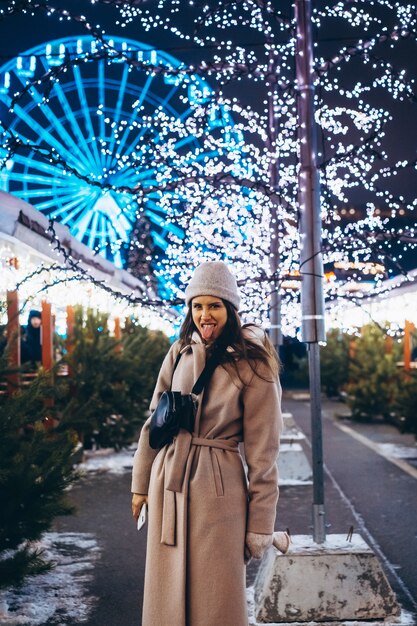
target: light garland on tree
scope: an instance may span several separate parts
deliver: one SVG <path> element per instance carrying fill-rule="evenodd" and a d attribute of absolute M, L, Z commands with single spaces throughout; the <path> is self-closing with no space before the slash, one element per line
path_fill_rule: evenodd
<path fill-rule="evenodd" d="M 243 293 L 243 312 L 259 323 L 267 323 L 271 287 L 282 291 L 284 332 L 292 335 L 299 325 L 298 290 L 284 286 L 299 264 L 299 247 L 297 227 L 298 178 L 297 97 L 294 76 L 294 25 L 291 17 L 264 0 L 206 3 L 160 0 L 154 9 L 139 1 L 95 0 L 90 5 L 106 4 L 117 12 L 116 28 L 139 27 L 149 34 L 167 31 L 184 42 L 184 57 L 195 56 L 195 62 L 174 66 L 140 59 L 114 45 L 101 26 L 91 26 L 92 20 L 42 2 L 15 2 L 4 14 L 44 11 L 50 17 L 75 21 L 97 41 L 97 50 L 74 57 L 68 56 L 39 76 L 35 76 L 12 97 L 11 108 L 22 105 L 33 90 L 43 88 L 39 107 L 53 98 L 54 84 L 64 81 L 68 72 L 83 64 L 116 61 L 145 76 L 177 80 L 186 117 L 174 117 L 161 107 L 149 115 L 141 102 L 136 103 L 134 118 L 103 119 L 107 141 L 97 147 L 110 161 L 112 147 L 137 133 L 138 143 L 128 156 L 121 151 L 110 170 L 101 179 L 68 163 L 53 146 L 22 141 L 9 127 L 4 127 L 3 164 L 28 150 L 88 185 L 127 199 L 137 223 L 145 224 L 149 201 L 161 208 L 170 227 L 165 253 L 152 256 L 154 274 L 165 290 L 161 299 L 145 303 L 155 307 L 178 304 L 193 268 L 204 259 L 223 258 L 233 266 Z M 415 210 L 417 200 L 397 192 L 395 181 L 404 173 L 416 176 L 417 161 L 411 154 L 393 158 L 391 135 L 395 117 L 390 110 L 390 101 L 411 106 L 416 116 L 415 79 L 389 57 L 394 44 L 415 45 L 417 15 L 415 7 L 386 1 L 375 3 L 337 3 L 314 12 L 314 22 L 318 34 L 331 24 L 352 35 L 349 45 L 316 41 L 317 122 L 321 139 L 319 158 L 322 177 L 323 250 L 325 267 L 345 260 L 385 266 L 374 275 L 371 292 L 380 296 L 388 290 L 383 280 L 387 275 L 404 273 L 402 256 L 417 245 L 414 226 L 398 227 L 398 217 Z M 355 277 L 325 283 L 326 300 L 332 304 L 361 298 L 349 295 L 349 282 L 369 284 L 367 276 L 359 271 Z M 360 201 L 367 213 L 358 220 L 348 223 L 340 214 L 341 207 Z M 192 98 L 193 76 L 204 76 L 212 88 Z M 149 244 L 130 241 L 130 255 L 150 256 Z M 132 183 L 119 185 L 107 179 L 126 171 Z M 391 211 L 389 219 L 376 214 L 378 200 Z M 321 54 L 320 46 L 337 48 L 334 53 Z M 154 173 L 145 185 L 140 182 L 149 169 Z M 275 168 L 277 184 L 271 182 L 271 168 Z M 279 257 L 279 267 L 273 267 L 272 258 Z M 252 98 L 251 88 L 255 88 L 260 97 Z M 267 109 L 273 110 L 273 129 Z M 377 104 L 374 94 L 384 93 Z M 55 245 L 60 245 L 51 226 Z"/>

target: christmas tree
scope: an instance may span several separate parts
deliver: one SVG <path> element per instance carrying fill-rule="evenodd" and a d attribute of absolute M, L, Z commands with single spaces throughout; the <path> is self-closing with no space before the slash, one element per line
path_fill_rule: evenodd
<path fill-rule="evenodd" d="M 326 344 L 321 351 L 321 381 L 322 387 L 328 397 L 334 397 L 339 395 L 340 391 L 344 388 L 348 381 L 349 371 L 349 346 L 350 340 L 349 336 L 338 329 L 330 329 L 327 334 L 326 339 Z"/>
<path fill-rule="evenodd" d="M 408 372 L 402 371 L 397 400 L 395 406 L 396 413 L 398 414 L 401 419 L 403 430 L 413 432 L 417 436 L 417 375 L 414 371 Z"/>
<path fill-rule="evenodd" d="M 53 408 L 48 406 L 55 393 L 50 375 L 41 371 L 29 384 L 20 387 L 18 392 L 10 396 L 4 393 L 0 398 L 0 587 L 20 583 L 26 576 L 37 574 L 51 567 L 34 544 L 50 527 L 55 516 L 70 513 L 71 508 L 66 501 L 65 490 L 74 478 L 71 457 L 75 442 L 69 433 L 58 433 L 52 426 Z M 4 380 L 8 372 L 6 352 L 0 359 L 0 378 Z"/>
<path fill-rule="evenodd" d="M 60 430 L 72 429 L 77 432 L 85 448 L 97 447 L 112 447 L 118 449 L 131 443 L 141 422 L 145 420 L 145 414 L 162 360 L 169 347 L 169 340 L 161 333 L 152 333 L 146 329 L 132 325 L 120 344 L 110 334 L 107 326 L 108 316 L 91 310 L 87 311 L 86 317 L 80 306 L 76 310 L 73 348 L 66 358 L 69 367 L 70 381 L 67 394 L 61 401 Z"/>
<path fill-rule="evenodd" d="M 386 334 L 384 329 L 375 324 L 368 324 L 362 328 L 361 336 L 356 339 L 350 367 L 349 376 L 350 381 L 347 387 L 349 404 L 354 418 L 362 420 L 369 420 L 380 415 L 387 417 L 394 403 L 398 387 L 398 373 L 396 363 L 398 359 L 398 347 L 395 343 L 391 352 L 386 350 Z"/>
<path fill-rule="evenodd" d="M 152 331 L 139 325 L 131 324 L 126 330 L 123 340 L 123 354 L 130 366 L 126 369 L 126 381 L 129 387 L 131 400 L 135 403 L 136 411 L 136 417 L 143 421 L 146 417 L 160 367 L 165 356 L 169 349 L 170 343 L 167 337 L 161 331 Z"/>

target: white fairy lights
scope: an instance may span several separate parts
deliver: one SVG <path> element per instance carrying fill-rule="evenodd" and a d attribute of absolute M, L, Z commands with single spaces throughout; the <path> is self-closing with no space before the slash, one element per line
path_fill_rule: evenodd
<path fill-rule="evenodd" d="M 103 121 L 106 139 L 97 148 L 110 159 L 112 146 L 122 145 L 127 137 L 138 136 L 137 145 L 128 155 L 120 148 L 112 167 L 101 179 L 65 166 L 51 145 L 29 146 L 33 150 L 43 150 L 45 161 L 60 163 L 63 170 L 111 193 L 130 200 L 122 209 L 140 218 L 146 215 L 147 202 L 158 205 L 172 228 L 164 234 L 168 245 L 164 253 L 153 257 L 154 273 L 167 292 L 179 297 L 194 267 L 203 259 L 223 258 L 234 266 L 243 294 L 243 310 L 255 321 L 267 322 L 271 285 L 282 290 L 284 333 L 293 334 L 299 325 L 298 291 L 290 280 L 299 263 L 297 180 L 298 176 L 297 99 L 294 70 L 294 29 L 291 2 L 277 3 L 255 0 L 236 2 L 161 0 L 151 5 L 142 1 L 92 0 L 93 9 L 104 3 L 114 9 L 116 29 L 135 29 L 139 40 L 143 31 L 158 42 L 177 40 L 183 44 L 185 58 L 194 60 L 175 67 L 153 66 L 151 61 L 133 62 L 128 53 L 113 50 L 102 26 L 90 26 L 95 20 L 48 7 L 49 18 L 74 19 L 97 39 L 97 58 L 85 56 L 87 64 L 104 57 L 110 64 L 115 58 L 148 77 L 160 74 L 177 87 L 186 115 L 175 116 L 162 106 L 148 113 L 143 102 L 134 103 L 135 117 L 115 120 L 108 116 Z M 353 3 L 339 2 L 314 10 L 316 69 L 316 119 L 319 129 L 318 161 L 321 169 L 321 204 L 323 220 L 323 252 L 326 271 L 339 264 L 338 280 L 325 281 L 325 299 L 333 310 L 344 306 L 351 288 L 355 295 L 358 284 L 365 293 L 379 293 L 385 277 L 402 272 L 403 255 L 416 247 L 417 236 L 411 219 L 417 202 L 410 179 L 416 183 L 417 156 L 407 143 L 407 131 L 399 121 L 400 106 L 406 107 L 410 127 L 416 125 L 415 67 L 404 67 L 403 45 L 415 47 L 417 20 L 415 5 L 380 0 Z M 26 148 L 4 128 L 4 163 Z M 279 268 L 275 274 L 270 268 L 271 242 L 279 238 Z M 131 183 L 122 187 L 109 182 L 121 172 L 128 172 Z M 23 9 L 29 13 L 42 9 L 38 2 L 27 2 Z M 65 82 L 65 72 L 52 72 L 48 80 Z M 197 93 L 200 74 L 212 89 Z M 141 184 L 146 169 L 154 171 L 151 183 Z M 273 105 L 273 128 L 268 119 L 268 106 Z M 276 168 L 276 184 L 271 184 L 271 168 Z M 67 68 L 81 60 L 66 59 Z M 353 214 L 345 211 L 350 205 L 358 208 Z M 400 187 L 405 175 L 408 179 L 404 190 Z M 144 246 L 133 241 L 131 248 Z"/>

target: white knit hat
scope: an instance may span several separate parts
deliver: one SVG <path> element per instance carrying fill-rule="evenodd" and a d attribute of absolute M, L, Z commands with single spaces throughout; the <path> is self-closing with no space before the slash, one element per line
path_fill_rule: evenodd
<path fill-rule="evenodd" d="M 210 296 L 218 297 L 229 302 L 238 310 L 240 301 L 236 279 L 230 271 L 225 263 L 221 261 L 214 261 L 212 262 L 206 262 L 197 267 L 185 291 L 186 304 L 188 305 L 194 297 L 207 295 Z"/>

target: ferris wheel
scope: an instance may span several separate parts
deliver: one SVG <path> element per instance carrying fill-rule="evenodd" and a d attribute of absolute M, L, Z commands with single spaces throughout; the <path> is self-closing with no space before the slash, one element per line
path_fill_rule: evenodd
<path fill-rule="evenodd" d="M 63 38 L 32 48 L 0 67 L 0 117 L 4 141 L 11 137 L 17 138 L 24 147 L 11 155 L 0 173 L 0 186 L 6 191 L 29 202 L 44 214 L 68 226 L 73 236 L 120 267 L 125 266 L 124 252 L 138 217 L 138 203 L 130 190 L 139 186 L 143 189 L 153 188 L 164 167 L 170 168 L 168 163 L 157 166 L 145 157 L 150 143 L 155 154 L 163 137 L 151 120 L 162 114 L 168 119 L 183 122 L 191 115 L 195 105 L 208 99 L 212 90 L 204 79 L 196 75 L 152 72 L 146 65 L 174 70 L 180 68 L 180 62 L 170 55 L 139 42 L 117 37 L 107 40 L 107 47 L 113 52 L 99 57 L 104 48 L 88 35 L 80 38 Z M 150 232 L 154 248 L 163 254 L 171 236 L 181 239 L 185 233 L 168 217 L 167 202 L 161 202 L 160 194 L 151 192 L 145 195 L 143 211 L 150 224 Z M 231 115 L 219 105 L 207 117 L 207 129 L 225 130 L 229 133 L 234 124 Z M 206 155 L 200 140 L 191 133 L 179 140 L 174 148 L 179 151 L 187 150 L 203 163 Z M 68 63 L 66 71 L 60 73 L 47 92 L 40 78 L 51 69 L 60 67 L 68 58 L 86 62 Z M 121 53 L 140 62 L 140 69 L 134 69 L 122 58 Z M 11 107 L 14 95 L 23 91 L 28 80 L 32 86 Z"/>

